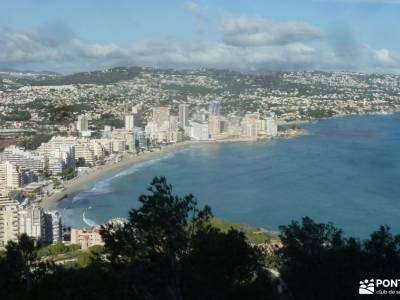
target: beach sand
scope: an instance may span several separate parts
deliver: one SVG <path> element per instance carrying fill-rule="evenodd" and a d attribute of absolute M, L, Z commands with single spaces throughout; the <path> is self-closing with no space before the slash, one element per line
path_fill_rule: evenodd
<path fill-rule="evenodd" d="M 49 196 L 45 196 L 40 203 L 41 207 L 47 210 L 52 210 L 56 209 L 57 203 L 65 197 L 78 191 L 87 185 L 110 173 L 125 169 L 139 162 L 154 159 L 175 151 L 182 149 L 198 142 L 188 141 L 184 142 L 165 146 L 160 149 L 155 149 L 151 152 L 147 151 L 139 155 L 133 154 L 124 156 L 121 161 L 104 165 L 94 167 L 90 169 L 85 173 L 71 180 L 64 182 L 64 189 L 61 191 L 57 191 Z"/>
<path fill-rule="evenodd" d="M 136 163 L 157 158 L 175 151 L 182 149 L 191 145 L 203 143 L 201 144 L 230 143 L 240 143 L 255 142 L 269 140 L 271 139 L 240 138 L 235 138 L 228 138 L 219 140 L 201 141 L 187 141 L 175 144 L 164 146 L 160 149 L 156 149 L 139 154 L 141 155 L 132 154 L 124 156 L 121 161 L 113 163 L 107 163 L 106 165 L 96 166 L 90 169 L 85 173 L 73 179 L 63 183 L 64 187 L 63 191 L 57 191 L 50 195 L 43 198 L 40 203 L 41 207 L 47 210 L 55 210 L 58 202 L 67 196 L 72 194 L 82 189 L 86 185 L 92 183 L 100 178 L 107 176 L 107 174 L 128 168 Z M 280 136 L 277 138 L 285 138 L 284 136 Z M 295 134 L 291 137 L 298 135 L 299 134 Z"/>

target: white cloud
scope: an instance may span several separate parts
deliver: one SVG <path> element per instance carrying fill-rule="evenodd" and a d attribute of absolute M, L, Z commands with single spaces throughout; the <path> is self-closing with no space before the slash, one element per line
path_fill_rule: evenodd
<path fill-rule="evenodd" d="M 186 1 L 184 5 L 185 9 L 194 15 L 195 19 L 195 30 L 199 32 L 203 32 L 206 30 L 207 26 L 207 21 L 209 13 L 209 7 L 198 4 L 196 1 Z"/>
<path fill-rule="evenodd" d="M 157 40 L 145 40 L 139 41 L 129 46 L 124 46 L 124 51 L 113 49 L 113 53 L 119 53 L 119 56 L 114 56 L 115 60 L 109 62 L 124 65 L 138 65 L 160 67 L 190 68 L 195 67 L 226 68 L 247 71 L 247 70 L 270 69 L 278 70 L 283 69 L 298 69 L 305 68 L 315 64 L 318 60 L 318 51 L 311 47 L 301 43 L 283 45 L 252 47 L 237 47 L 226 44 L 222 42 L 183 42 L 171 39 L 161 39 Z M 92 51 L 92 45 L 79 42 L 81 53 L 85 53 L 90 52 L 92 61 L 96 59 L 100 61 L 104 61 L 104 55 L 103 51 Z M 101 47 L 98 45 L 101 49 L 110 47 L 105 45 Z"/>
<path fill-rule="evenodd" d="M 390 69 L 390 68 L 399 69 L 400 67 L 400 54 L 396 52 L 390 50 L 386 48 L 377 49 L 373 49 L 369 48 L 372 53 L 373 60 L 375 67 L 379 68 L 380 69 L 385 69 L 383 68 Z"/>
<path fill-rule="evenodd" d="M 2 29 L 4 30 L 0 30 L 0 65 L 12 66 L 16 64 L 38 62 L 45 60 L 62 60 L 65 56 L 63 50 L 54 41 L 43 36 L 39 33 L 34 31 L 15 31 Z"/>
<path fill-rule="evenodd" d="M 113 43 L 109 44 L 98 44 L 100 43 L 86 44 L 78 39 L 73 39 L 71 42 L 72 46 L 76 49 L 77 53 L 82 56 L 88 58 L 112 58 L 124 56 L 123 50 Z"/>
<path fill-rule="evenodd" d="M 228 17 L 224 19 L 220 27 L 224 42 L 229 45 L 246 47 L 247 46 L 280 45 L 307 41 L 319 38 L 322 36 L 320 29 L 307 23 L 299 22 L 275 23 L 268 21 L 261 17 L 252 17 L 242 16 L 240 17 Z"/>
<path fill-rule="evenodd" d="M 203 6 L 194 1 L 187 1 L 186 3 L 185 1 L 184 7 L 189 11 L 198 17 L 205 18 L 208 14 L 209 13 L 209 9 L 207 6 Z"/>
<path fill-rule="evenodd" d="M 394 50 L 385 48 L 374 49 L 366 46 L 362 47 L 353 39 L 342 41 L 329 45 L 327 38 L 323 37 L 319 29 L 305 23 L 295 27 L 295 23 L 273 24 L 262 18 L 241 17 L 225 19 L 220 29 L 224 39 L 213 41 L 185 41 L 174 39 L 150 39 L 127 42 L 123 44 L 113 43 L 88 43 L 70 35 L 62 41 L 38 31 L 26 31 L 0 30 L 0 67 L 12 67 L 22 69 L 45 69 L 64 72 L 70 72 L 121 66 L 130 66 L 134 65 L 158 67 L 189 68 L 207 67 L 212 68 L 225 68 L 245 71 L 254 70 L 343 70 L 375 72 L 400 72 L 400 53 Z M 308 41 L 320 37 L 325 44 L 317 43 L 311 45 Z"/>

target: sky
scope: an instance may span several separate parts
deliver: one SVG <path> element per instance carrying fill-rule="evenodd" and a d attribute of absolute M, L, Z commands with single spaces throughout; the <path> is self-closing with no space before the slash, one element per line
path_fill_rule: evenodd
<path fill-rule="evenodd" d="M 248 72 L 259 71 L 276 71 L 307 70 L 400 73 L 400 0 L 212 0 L 157 0 L 0 0 L 0 69 L 9 68 L 24 70 L 47 70 L 65 74 L 82 71 L 102 69 L 118 66 L 144 66 L 162 68 L 209 68 L 230 69 Z"/>

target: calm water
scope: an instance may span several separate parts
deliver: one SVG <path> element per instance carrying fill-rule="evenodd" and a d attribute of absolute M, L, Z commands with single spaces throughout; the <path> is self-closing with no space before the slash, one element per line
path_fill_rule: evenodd
<path fill-rule="evenodd" d="M 348 234 L 364 237 L 374 230 L 381 224 L 389 224 L 396 233 L 400 231 L 400 114 L 386 116 L 349 117 L 322 121 L 304 126 L 309 130 L 309 134 L 298 138 L 259 143 L 204 144 L 196 145 L 156 160 L 144 162 L 92 184 L 70 199 L 65 200 L 58 206 L 68 226 L 85 226 L 102 223 L 113 217 L 126 217 L 128 209 L 138 206 L 137 197 L 143 193 L 153 177 L 157 175 L 165 175 L 178 194 L 193 192 L 201 205 L 208 204 L 212 207 L 215 216 L 237 222 L 242 222 L 272 230 L 277 230 L 278 226 L 307 215 L 319 221 L 331 222 L 344 229 Z"/>

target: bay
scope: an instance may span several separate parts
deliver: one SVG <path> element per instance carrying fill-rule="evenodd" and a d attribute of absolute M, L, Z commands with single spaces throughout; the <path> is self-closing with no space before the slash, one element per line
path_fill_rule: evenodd
<path fill-rule="evenodd" d="M 139 206 L 138 195 L 143 194 L 154 176 L 165 176 L 178 194 L 193 193 L 201 206 L 207 204 L 211 206 L 215 217 L 262 227 L 275 232 L 280 226 L 308 215 L 319 222 L 332 222 L 351 236 L 366 237 L 381 224 L 387 224 L 396 232 L 400 232 L 400 114 L 373 116 L 353 116 L 320 121 L 303 125 L 308 134 L 295 138 L 252 143 L 213 143 L 193 145 L 187 148 L 158 159 L 139 163 L 87 186 L 76 194 L 58 204 L 66 226 L 85 227 L 103 223 L 113 217 L 126 217 L 129 209 Z"/>

